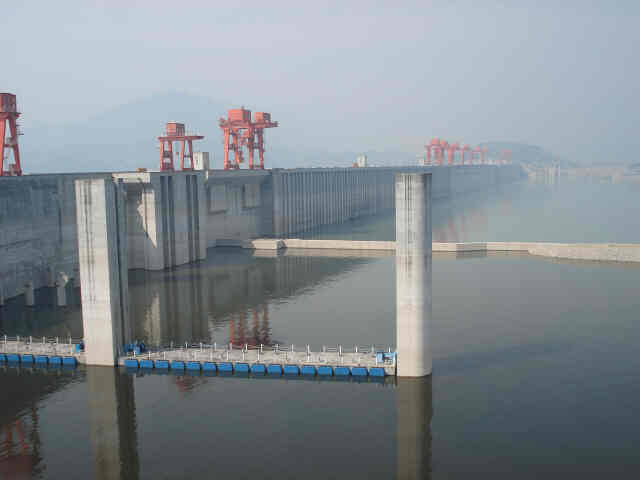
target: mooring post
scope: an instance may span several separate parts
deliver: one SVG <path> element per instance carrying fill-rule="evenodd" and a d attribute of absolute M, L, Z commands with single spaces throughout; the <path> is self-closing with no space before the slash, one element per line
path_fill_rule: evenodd
<path fill-rule="evenodd" d="M 431 298 L 432 268 L 431 211 L 431 174 L 419 174 L 397 173 L 395 187 L 396 209 L 396 321 L 398 362 L 397 367 L 397 375 L 403 377 L 419 377 L 430 375 L 432 371 L 432 359 L 429 334 L 429 325 L 432 311 Z"/>

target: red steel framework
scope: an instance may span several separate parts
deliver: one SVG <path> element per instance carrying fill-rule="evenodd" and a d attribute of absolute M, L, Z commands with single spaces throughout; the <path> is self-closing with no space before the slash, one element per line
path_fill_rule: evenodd
<path fill-rule="evenodd" d="M 272 121 L 270 113 L 262 112 L 254 112 L 252 122 L 251 115 L 251 111 L 243 108 L 228 110 L 228 119 L 220 118 L 219 123 L 220 127 L 224 135 L 224 170 L 240 169 L 240 164 L 244 163 L 243 151 L 243 147 L 247 147 L 249 159 L 248 169 L 264 169 L 264 154 L 265 150 L 264 133 L 264 129 L 279 127 L 278 122 Z M 259 160 L 259 165 L 254 165 L 254 151 L 258 150 Z M 229 157 L 229 151 L 233 152 L 233 163 Z"/>
<path fill-rule="evenodd" d="M 22 176 L 18 140 L 19 130 L 17 122 L 20 114 L 17 110 L 16 95 L 9 93 L 0 93 L 0 176 Z M 13 150 L 14 163 L 9 165 L 6 171 L 4 166 L 6 149 Z M 8 122 L 10 136 L 6 139 L 7 127 Z"/>
<path fill-rule="evenodd" d="M 439 166 L 443 165 L 444 155 L 446 151 L 447 161 L 447 165 L 456 165 L 456 152 L 460 152 L 459 159 L 459 164 L 463 165 L 470 164 L 468 165 L 479 164 L 484 165 L 488 163 L 487 160 L 488 148 L 477 146 L 472 148 L 467 144 L 460 145 L 456 142 L 449 143 L 445 140 L 437 138 L 433 138 L 425 147 L 425 152 L 424 165 L 435 165 Z M 510 150 L 503 150 L 500 154 L 500 158 L 499 163 L 504 164 L 512 162 L 512 154 Z"/>
<path fill-rule="evenodd" d="M 449 145 L 448 144 L 447 153 L 447 161 L 448 165 L 454 165 L 455 161 L 455 152 L 460 149 L 458 144 L 459 143 L 455 142 Z"/>
<path fill-rule="evenodd" d="M 167 122 L 165 130 L 165 135 L 157 137 L 160 142 L 160 171 L 174 171 L 173 150 L 173 142 L 180 142 L 180 170 L 185 171 L 193 170 L 193 147 L 192 142 L 195 140 L 200 140 L 205 137 L 201 135 L 185 134 L 185 123 L 173 122 Z M 185 165 L 185 159 L 188 159 L 188 165 Z"/>
<path fill-rule="evenodd" d="M 464 144 L 461 148 L 461 161 L 462 165 L 465 165 L 466 155 L 466 153 L 471 151 L 471 149 L 469 145 L 468 144 Z M 471 159 L 469 159 L 469 163 L 471 164 Z"/>

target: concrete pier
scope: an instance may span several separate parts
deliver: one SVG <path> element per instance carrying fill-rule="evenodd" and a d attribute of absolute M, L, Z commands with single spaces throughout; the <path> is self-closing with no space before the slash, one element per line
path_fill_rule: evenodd
<path fill-rule="evenodd" d="M 128 310 L 128 271 L 126 241 L 125 202 L 122 186 L 109 179 L 85 179 L 76 181 L 76 191 L 78 226 L 79 263 L 80 269 L 84 339 L 87 352 L 86 360 L 89 365 L 116 365 L 119 351 L 123 344 L 131 342 L 131 329 Z"/>
<path fill-rule="evenodd" d="M 431 303 L 432 273 L 431 228 L 431 174 L 409 174 L 401 173 L 396 175 L 395 193 L 396 199 L 396 322 L 398 363 L 397 374 L 402 377 L 422 377 L 432 373 L 432 360 L 429 329 L 432 307 Z"/>

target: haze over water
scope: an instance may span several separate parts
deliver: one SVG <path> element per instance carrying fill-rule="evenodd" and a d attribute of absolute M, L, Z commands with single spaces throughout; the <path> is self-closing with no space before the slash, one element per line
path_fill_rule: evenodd
<path fill-rule="evenodd" d="M 637 444 L 640 358 L 637 354 L 640 267 L 629 264 L 553 260 L 517 254 L 484 256 L 438 254 L 433 257 L 433 331 L 434 372 L 431 381 L 373 383 L 127 374 L 93 367 L 63 373 L 0 368 L 0 472 L 14 478 L 20 470 L 28 478 L 91 477 L 111 478 L 105 472 L 121 472 L 123 478 L 183 478 L 188 476 L 246 478 L 404 478 L 408 475 L 430 478 L 467 478 L 479 473 L 497 478 L 601 478 L 605 474 L 632 478 L 640 472 Z M 380 344 L 395 345 L 395 269 L 393 256 L 367 257 L 335 254 L 330 258 L 294 252 L 268 257 L 237 249 L 212 249 L 205 262 L 162 272 L 130 272 L 131 298 L 137 338 L 153 343 L 200 341 L 300 344 Z M 632 185 L 565 183 L 553 185 L 524 183 L 433 204 L 434 241 L 535 241 L 640 243 L 640 190 Z M 42 306 L 25 311 L 19 297 L 0 310 L 0 333 L 81 337 L 82 329 L 78 302 L 64 309 Z M 394 239 L 394 217 L 381 215 L 311 233 L 316 238 Z M 116 448 L 96 432 L 105 427 L 115 429 L 120 446 Z M 110 417 L 95 413 L 108 411 L 110 397 L 117 406 Z"/>

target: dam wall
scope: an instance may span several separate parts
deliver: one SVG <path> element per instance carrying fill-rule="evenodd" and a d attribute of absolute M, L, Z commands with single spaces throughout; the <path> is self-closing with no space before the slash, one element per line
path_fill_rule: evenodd
<path fill-rule="evenodd" d="M 23 293 L 27 289 L 37 289 L 45 286 L 54 287 L 58 271 L 66 272 L 72 276 L 78 267 L 78 245 L 76 221 L 75 179 L 109 177 L 112 174 L 78 174 L 32 175 L 20 177 L 0 177 L 0 305 L 3 300 Z"/>
<path fill-rule="evenodd" d="M 436 167 L 392 167 L 370 168 L 272 170 L 273 218 L 272 236 L 285 237 L 324 225 L 339 223 L 366 215 L 374 214 L 395 208 L 394 178 L 397 173 L 430 173 L 432 177 L 432 199 L 437 200 L 460 194 L 487 189 L 502 183 L 507 183 L 523 178 L 522 168 L 514 165 L 500 166 L 475 165 L 471 166 Z"/>
<path fill-rule="evenodd" d="M 0 305 L 7 299 L 27 292 L 29 300 L 37 288 L 55 285 L 60 272 L 78 281 L 78 244 L 75 181 L 88 178 L 111 178 L 122 184 L 126 197 L 126 230 L 128 249 L 127 258 L 130 269 L 160 270 L 204 259 L 207 248 L 225 245 L 252 238 L 275 237 L 283 238 L 324 225 L 339 223 L 358 217 L 394 209 L 394 179 L 397 172 L 432 173 L 432 192 L 434 200 L 485 189 L 522 178 L 523 172 L 519 166 L 472 166 L 430 167 L 323 168 L 226 171 L 140 172 L 30 175 L 0 178 Z"/>

